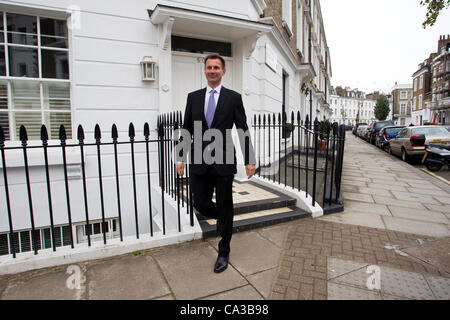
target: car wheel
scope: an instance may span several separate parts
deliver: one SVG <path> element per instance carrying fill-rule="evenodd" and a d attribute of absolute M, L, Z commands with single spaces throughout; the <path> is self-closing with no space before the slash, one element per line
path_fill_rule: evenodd
<path fill-rule="evenodd" d="M 442 167 L 443 165 L 438 163 L 428 162 L 428 160 L 425 164 L 426 168 L 431 171 L 434 172 L 439 171 Z"/>
<path fill-rule="evenodd" d="M 407 153 L 405 149 L 403 148 L 402 147 L 401 155 L 401 159 L 405 162 L 409 162 L 409 158 Z"/>

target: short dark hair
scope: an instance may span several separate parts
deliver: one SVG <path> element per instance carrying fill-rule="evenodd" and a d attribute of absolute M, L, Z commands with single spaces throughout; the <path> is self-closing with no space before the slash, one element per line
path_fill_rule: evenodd
<path fill-rule="evenodd" d="M 206 57 L 204 61 L 206 67 L 206 64 L 207 60 L 212 59 L 219 59 L 221 61 L 223 69 L 225 69 L 225 60 L 220 55 L 216 54 L 211 54 Z"/>

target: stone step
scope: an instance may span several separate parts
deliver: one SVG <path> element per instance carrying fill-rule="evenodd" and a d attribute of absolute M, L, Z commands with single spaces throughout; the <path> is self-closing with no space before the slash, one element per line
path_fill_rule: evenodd
<path fill-rule="evenodd" d="M 241 215 L 235 215 L 233 226 L 233 233 L 242 232 L 258 228 L 265 227 L 298 219 L 310 217 L 310 213 L 302 210 L 294 206 L 290 206 L 288 207 L 284 207 L 239 214 Z M 219 236 L 215 219 L 204 219 L 199 221 L 203 234 L 203 238 L 207 238 Z"/>

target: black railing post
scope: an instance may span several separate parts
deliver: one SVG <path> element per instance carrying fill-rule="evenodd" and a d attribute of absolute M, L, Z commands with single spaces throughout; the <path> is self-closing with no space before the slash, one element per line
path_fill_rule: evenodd
<path fill-rule="evenodd" d="M 332 201 L 332 195 L 334 182 L 335 170 L 335 153 L 337 134 L 338 129 L 338 125 L 335 121 L 332 126 L 333 143 L 332 152 L 332 158 L 331 162 L 332 166 L 330 175 L 330 190 L 329 205 L 331 205 Z"/>
<path fill-rule="evenodd" d="M 63 125 L 61 125 L 59 129 L 59 138 L 62 151 L 64 176 L 65 186 L 66 197 L 67 209 L 70 234 L 71 247 L 73 250 L 74 246 L 73 236 L 72 225 L 72 218 L 71 214 L 70 197 L 68 179 L 67 167 L 66 146 L 66 140 L 67 138 L 66 131 Z"/>
<path fill-rule="evenodd" d="M 328 161 L 329 147 L 330 136 L 330 132 L 331 128 L 330 123 L 328 123 L 326 129 L 326 147 L 325 164 L 324 181 L 323 200 L 322 204 L 324 208 L 326 203 L 327 181 Z"/>
<path fill-rule="evenodd" d="M 10 232 L 9 236 L 10 240 L 10 245 L 12 252 L 13 258 L 16 258 L 15 241 L 14 242 L 13 231 L 13 224 L 11 212 L 11 208 L 10 201 L 7 174 L 6 160 L 4 146 L 5 148 L 5 138 L 4 131 L 2 127 L 0 127 L 0 147 L 2 159 L 2 165 L 4 181 L 6 200 L 7 209 L 8 215 L 8 219 Z"/>
<path fill-rule="evenodd" d="M 297 161 L 298 167 L 298 189 L 300 192 L 301 188 L 301 183 L 300 185 L 301 179 L 301 126 L 300 111 L 298 111 L 297 114 L 297 137 L 298 159 L 298 163 Z"/>
<path fill-rule="evenodd" d="M 82 179 L 83 183 L 84 202 L 85 210 L 86 224 L 85 229 L 88 240 L 88 246 L 91 246 L 91 227 L 89 223 L 89 218 L 88 205 L 87 194 L 86 175 L 85 170 L 84 149 L 84 140 L 85 138 L 84 131 L 81 125 L 78 126 L 77 134 L 77 138 L 79 142 L 81 158 Z"/>
<path fill-rule="evenodd" d="M 341 125 L 339 128 L 338 137 L 339 146 L 338 147 L 338 164 L 339 164 L 336 169 L 336 175 L 337 173 L 336 180 L 336 203 L 338 202 L 339 194 L 340 196 L 341 185 L 341 181 L 343 165 L 344 148 L 345 134 L 345 125 Z"/>
<path fill-rule="evenodd" d="M 259 113 L 258 118 L 258 166 L 260 174 L 259 174 L 261 177 L 261 116 Z"/>
<path fill-rule="evenodd" d="M 100 128 L 98 124 L 96 124 L 94 132 L 94 136 L 97 149 L 97 153 L 99 180 L 100 201 L 101 201 L 100 205 L 101 205 L 102 225 L 103 241 L 105 245 L 106 243 L 106 227 L 105 216 L 104 203 L 103 188 L 102 175 L 101 156 L 101 152 L 100 148 L 101 144 L 101 132 Z"/>
<path fill-rule="evenodd" d="M 284 141 L 284 169 L 285 167 L 284 174 L 284 182 L 285 188 L 287 185 L 287 164 L 288 166 L 287 159 L 287 134 L 288 132 L 287 127 L 285 128 L 283 127 L 282 129 Z M 287 116 L 285 111 L 283 111 L 283 116 L 282 114 L 283 120 L 282 124 L 283 126 L 287 126 Z M 285 110 L 285 109 L 283 105 L 283 110 Z"/>
<path fill-rule="evenodd" d="M 174 169 L 175 186 L 176 190 L 175 195 L 175 199 L 177 202 L 177 208 L 178 228 L 179 232 L 181 232 L 181 226 L 180 205 L 180 178 L 176 171 L 176 165 L 174 162 L 172 166 L 175 170 Z M 172 143 L 178 142 L 179 141 L 179 137 L 175 137 L 175 133 L 177 132 L 178 128 L 178 121 L 179 120 L 174 117 L 174 125 L 173 130 Z M 171 160 L 175 160 L 173 153 L 175 149 L 176 148 L 173 148 L 171 154 Z"/>
<path fill-rule="evenodd" d="M 262 140 L 263 146 L 263 153 L 262 151 L 263 157 L 263 167 L 266 167 L 266 152 L 265 148 L 266 144 L 266 116 L 267 115 L 263 114 L 262 124 L 263 132 L 262 137 L 263 135 L 263 142 Z"/>
<path fill-rule="evenodd" d="M 278 153 L 278 161 L 280 167 L 281 165 L 281 144 L 282 128 L 282 124 L 281 113 L 278 113 L 278 129 L 279 133 L 278 140 L 278 144 L 279 148 Z M 281 173 L 279 169 L 278 178 L 278 183 L 280 186 L 281 182 Z"/>
<path fill-rule="evenodd" d="M 119 181 L 118 160 L 117 143 L 118 145 L 118 132 L 117 128 L 115 124 L 113 124 L 111 132 L 111 136 L 113 140 L 114 151 L 115 165 L 116 188 L 117 195 L 117 199 L 119 222 L 120 240 L 123 241 L 122 220 L 121 211 L 120 192 Z"/>
<path fill-rule="evenodd" d="M 309 173 L 309 128 L 308 130 L 309 124 L 309 117 L 310 116 L 306 115 L 305 123 L 305 127 L 304 131 L 306 136 L 305 138 L 305 142 L 306 146 L 305 145 L 306 153 L 306 181 L 305 179 L 306 185 L 306 199 L 308 196 L 308 187 L 309 181 L 308 177 Z"/>
<path fill-rule="evenodd" d="M 34 253 L 37 254 L 38 250 L 36 240 L 37 237 L 35 227 L 33 208 L 32 200 L 31 187 L 31 183 L 29 173 L 28 161 L 27 150 L 27 139 L 28 141 L 27 133 L 25 128 L 22 124 L 20 127 L 20 139 L 22 143 L 23 154 L 24 158 L 24 164 L 26 180 L 28 196 L 28 200 L 30 213 L 30 217 L 32 232 L 32 240 Z"/>
<path fill-rule="evenodd" d="M 150 229 L 150 233 L 153 238 L 153 226 L 152 209 L 151 188 L 151 179 L 150 174 L 151 176 L 150 167 L 150 158 L 149 141 L 150 131 L 149 124 L 146 122 L 144 125 L 144 133 L 146 148 L 146 156 L 147 178 L 148 197 L 149 201 L 149 209 Z"/>
<path fill-rule="evenodd" d="M 164 127 L 165 121 L 164 123 L 162 118 L 158 125 L 158 130 L 159 150 L 160 154 L 159 158 L 159 162 L 160 166 L 159 171 L 161 179 L 161 200 L 162 209 L 163 231 L 163 235 L 165 235 L 165 208 L 164 197 L 165 187 L 164 172 L 165 168 L 164 149 Z"/>
<path fill-rule="evenodd" d="M 139 228 L 138 215 L 137 196 L 136 183 L 135 162 L 134 147 L 135 131 L 133 123 L 129 123 L 129 131 L 128 135 L 130 140 L 131 151 L 132 171 L 133 190 L 134 200 L 135 221 L 136 231 L 136 236 L 138 240 L 139 238 Z"/>
<path fill-rule="evenodd" d="M 42 143 L 43 147 L 44 159 L 44 163 L 46 179 L 47 191 L 49 210 L 51 233 L 52 247 L 53 251 L 56 251 L 55 237 L 54 232 L 55 232 L 54 227 L 53 210 L 51 192 L 50 177 L 49 173 L 48 154 L 48 133 L 46 128 L 44 124 L 41 127 L 41 131 L 40 136 Z"/>
<path fill-rule="evenodd" d="M 317 117 L 314 122 L 314 161 L 313 180 L 313 185 L 312 204 L 314 208 L 315 206 L 316 190 L 317 170 L 317 163 L 318 135 L 318 127 L 319 123 Z"/>
<path fill-rule="evenodd" d="M 292 110 L 291 115 L 291 124 L 293 129 L 291 133 L 291 156 L 290 156 L 292 164 L 291 167 L 292 188 L 295 189 L 294 170 L 294 152 L 295 136 L 294 113 Z"/>
<path fill-rule="evenodd" d="M 275 166 L 276 161 L 276 117 L 275 113 L 272 114 L 273 130 L 273 145 L 274 149 L 273 156 L 273 162 Z M 275 184 L 276 178 L 276 173 L 273 169 L 272 182 L 274 182 Z M 279 168 L 279 162 L 277 167 L 276 165 L 274 168 Z"/>
<path fill-rule="evenodd" d="M 269 161 L 268 165 L 270 169 L 271 170 L 272 166 L 271 155 L 271 116 L 269 113 L 267 116 L 268 126 L 267 124 L 268 134 L 268 157 Z M 270 170 L 269 173 L 268 180 L 270 180 Z"/>

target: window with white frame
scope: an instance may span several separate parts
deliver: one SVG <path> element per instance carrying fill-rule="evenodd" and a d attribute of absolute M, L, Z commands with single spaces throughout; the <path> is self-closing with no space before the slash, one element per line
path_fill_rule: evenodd
<path fill-rule="evenodd" d="M 72 131 L 71 122 L 71 111 L 68 32 L 66 20 L 0 11 L 0 124 L 3 128 L 7 140 L 19 140 L 19 131 L 21 124 L 26 127 L 29 139 L 40 139 L 40 125 L 45 124 L 48 130 L 50 139 L 58 139 L 59 125 L 64 125 L 70 140 Z"/>
<path fill-rule="evenodd" d="M 407 91 L 401 91 L 400 94 L 400 99 L 407 99 Z"/>
<path fill-rule="evenodd" d="M 105 219 L 104 229 L 102 221 L 93 221 L 89 223 L 89 229 L 86 224 L 82 225 L 78 225 L 76 228 L 77 238 L 77 243 L 83 243 L 88 241 L 87 234 L 90 233 L 90 237 L 92 241 L 103 239 L 103 231 L 106 235 L 106 239 L 111 239 L 119 237 L 120 233 L 119 220 L 117 219 Z"/>
<path fill-rule="evenodd" d="M 422 105 L 423 101 L 423 96 L 421 95 L 419 95 L 418 100 L 418 108 L 421 109 L 424 107 Z"/>
<path fill-rule="evenodd" d="M 71 245 L 71 231 L 69 225 L 65 225 L 61 226 L 54 226 L 53 230 L 54 244 L 52 243 L 51 228 L 35 229 L 35 240 L 37 250 L 48 249 L 54 247 L 52 246 L 58 247 Z M 10 233 L 4 233 L 0 234 L 0 255 L 7 255 L 13 253 L 13 248 L 15 253 L 28 252 L 33 250 L 33 245 L 32 230 L 24 230 L 15 232 L 11 235 Z"/>
<path fill-rule="evenodd" d="M 406 111 L 407 105 L 406 103 L 400 103 L 400 114 L 402 115 L 406 115 Z"/>
<path fill-rule="evenodd" d="M 292 32 L 292 0 L 282 0 L 282 18 L 284 22 L 289 29 L 290 32 Z"/>
<path fill-rule="evenodd" d="M 423 89 L 423 83 L 424 77 L 425 76 L 421 75 L 419 81 L 419 90 Z"/>
<path fill-rule="evenodd" d="M 417 80 L 419 79 L 415 78 L 414 81 L 414 91 L 417 91 Z"/>
<path fill-rule="evenodd" d="M 303 11 L 302 0 L 297 0 L 298 5 L 297 6 L 297 48 L 299 48 L 299 50 L 302 50 L 303 46 Z M 303 56 L 305 56 L 305 52 L 302 52 Z"/>

